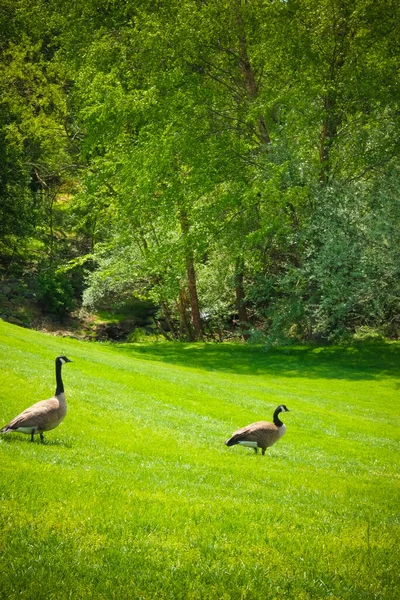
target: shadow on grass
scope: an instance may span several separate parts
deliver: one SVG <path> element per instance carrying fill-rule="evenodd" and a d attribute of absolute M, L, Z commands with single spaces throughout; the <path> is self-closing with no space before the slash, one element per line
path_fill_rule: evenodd
<path fill-rule="evenodd" d="M 19 443 L 25 443 L 35 445 L 39 444 L 41 446 L 54 446 L 68 448 L 73 448 L 71 442 L 57 439 L 49 439 L 45 438 L 44 441 L 40 441 L 39 436 L 35 436 L 34 442 L 31 442 L 30 436 L 18 433 L 9 433 L 5 434 L 1 434 L 0 440 L 8 444 Z"/>
<path fill-rule="evenodd" d="M 257 346 L 234 344 L 188 343 L 166 342 L 168 343 L 116 344 L 116 348 L 133 357 L 151 361 L 166 363 L 219 372 L 254 375 L 265 375 L 293 377 L 322 378 L 357 380 L 366 380 L 400 376 L 400 345 L 396 343 L 367 343 L 348 346 L 298 346 L 268 349 Z"/>

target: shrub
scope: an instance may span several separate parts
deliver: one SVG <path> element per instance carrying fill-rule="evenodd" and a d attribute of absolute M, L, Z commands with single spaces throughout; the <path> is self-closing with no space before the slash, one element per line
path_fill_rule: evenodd
<path fill-rule="evenodd" d="M 73 309 L 74 289 L 67 275 L 55 269 L 47 269 L 39 272 L 36 282 L 36 295 L 38 303 L 42 310 L 61 318 L 66 316 Z"/>

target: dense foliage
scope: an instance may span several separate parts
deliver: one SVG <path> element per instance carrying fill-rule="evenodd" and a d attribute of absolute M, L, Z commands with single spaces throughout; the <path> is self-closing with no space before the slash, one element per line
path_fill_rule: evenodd
<path fill-rule="evenodd" d="M 193 340 L 235 334 L 246 338 L 276 340 L 344 337 L 365 326 L 396 337 L 399 326 L 399 249 L 398 238 L 400 166 L 400 84 L 398 67 L 400 55 L 400 24 L 398 2 L 296 0 L 263 2 L 248 0 L 188 0 L 161 2 L 88 2 L 1 0 L 4 37 L 0 70 L 3 93 L 0 128 L 1 262 L 3 274 L 30 266 L 43 272 L 47 296 L 62 311 L 70 310 L 70 285 L 89 308 L 121 305 L 133 297 L 151 300 L 159 309 L 156 321 L 166 336 Z M 60 307 L 58 290 L 68 297 Z"/>

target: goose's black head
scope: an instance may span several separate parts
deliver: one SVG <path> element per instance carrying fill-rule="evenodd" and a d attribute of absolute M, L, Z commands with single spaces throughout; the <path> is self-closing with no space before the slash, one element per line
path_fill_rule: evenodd
<path fill-rule="evenodd" d="M 289 410 L 284 404 L 280 405 L 275 409 L 273 419 L 274 424 L 278 427 L 281 427 L 283 424 L 280 420 L 278 415 L 282 412 L 289 412 Z"/>
<path fill-rule="evenodd" d="M 63 364 L 70 362 L 74 362 L 66 357 L 67 356 L 61 355 L 63 356 L 59 356 L 56 358 L 56 362 L 62 365 Z"/>

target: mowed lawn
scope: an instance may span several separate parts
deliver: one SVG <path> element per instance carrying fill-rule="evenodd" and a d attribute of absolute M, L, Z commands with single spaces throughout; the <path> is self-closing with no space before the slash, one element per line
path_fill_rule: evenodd
<path fill-rule="evenodd" d="M 400 511 L 399 477 L 400 343 L 343 347 L 301 347 L 271 350 L 240 345 L 158 343 L 111 346 L 55 337 L 0 322 L 0 427 L 33 402 L 51 396 L 55 389 L 54 358 L 63 353 L 75 362 L 62 367 L 69 414 L 56 430 L 47 433 L 45 444 L 19 433 L 0 437 L 0 597 L 10 599 L 252 599 L 396 599 L 400 597 L 399 531 Z M 257 420 L 271 420 L 274 408 L 283 402 L 292 411 L 281 416 L 287 427 L 287 435 L 263 456 L 243 447 L 227 448 L 223 443 L 235 429 Z"/>

